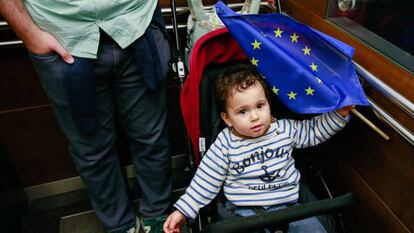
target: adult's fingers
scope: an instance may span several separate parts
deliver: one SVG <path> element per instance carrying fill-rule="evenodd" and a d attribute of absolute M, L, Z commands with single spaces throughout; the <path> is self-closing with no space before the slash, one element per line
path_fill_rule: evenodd
<path fill-rule="evenodd" d="M 69 64 L 73 64 L 74 63 L 74 59 L 70 53 L 69 53 L 56 41 L 57 43 L 53 46 L 52 50 L 53 50 L 60 55 L 65 62 Z"/>

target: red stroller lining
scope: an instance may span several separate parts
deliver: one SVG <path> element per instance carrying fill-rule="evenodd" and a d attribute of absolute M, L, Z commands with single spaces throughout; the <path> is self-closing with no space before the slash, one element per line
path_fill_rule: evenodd
<path fill-rule="evenodd" d="M 200 160 L 199 146 L 200 128 L 199 90 L 200 82 L 203 76 L 204 69 L 211 64 L 219 64 L 237 60 L 244 60 L 248 58 L 236 41 L 231 36 L 227 29 L 223 28 L 208 33 L 198 39 L 191 51 L 189 65 L 189 69 L 190 71 L 184 83 L 181 95 L 181 109 L 186 127 L 193 146 L 195 162 L 198 164 Z"/>

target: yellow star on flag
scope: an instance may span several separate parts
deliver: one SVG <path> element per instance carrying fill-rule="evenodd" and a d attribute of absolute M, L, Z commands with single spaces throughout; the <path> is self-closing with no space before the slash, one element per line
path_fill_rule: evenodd
<path fill-rule="evenodd" d="M 257 48 L 258 49 L 260 49 L 260 45 L 263 44 L 255 39 L 256 40 L 252 43 L 250 44 L 253 45 L 253 50 Z"/>
<path fill-rule="evenodd" d="M 306 94 L 307 95 L 313 95 L 313 92 L 316 91 L 309 86 L 306 90 L 305 88 Z"/>
<path fill-rule="evenodd" d="M 279 89 L 278 89 L 274 86 L 273 85 L 272 90 L 277 96 L 278 94 Z"/>
<path fill-rule="evenodd" d="M 283 31 L 281 30 L 280 29 L 278 26 L 277 30 L 274 31 L 275 35 L 275 37 L 280 37 L 281 39 Z"/>
<path fill-rule="evenodd" d="M 295 32 L 294 34 L 290 36 L 292 44 L 294 42 L 298 42 L 299 35 L 298 37 L 298 34 L 297 36 Z"/>
<path fill-rule="evenodd" d="M 253 64 L 251 65 L 258 66 L 258 64 L 259 60 L 254 58 L 254 57 L 249 61 Z"/>
<path fill-rule="evenodd" d="M 310 53 L 311 49 L 306 46 L 304 47 L 306 48 L 301 49 L 304 51 L 304 55 L 310 55 Z"/>
<path fill-rule="evenodd" d="M 289 100 L 294 99 L 296 100 L 296 96 L 298 94 L 292 91 L 286 95 L 290 96 L 289 97 Z"/>
<path fill-rule="evenodd" d="M 310 66 L 312 70 L 313 71 L 317 71 L 318 66 L 316 65 L 312 62 L 312 64 Z"/>

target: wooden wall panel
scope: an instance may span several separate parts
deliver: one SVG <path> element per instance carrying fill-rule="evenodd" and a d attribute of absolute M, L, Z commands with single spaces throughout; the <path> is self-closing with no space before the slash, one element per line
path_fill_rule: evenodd
<path fill-rule="evenodd" d="M 42 88 L 29 59 L 25 49 L 10 48 L 8 49 L 0 49 L 0 112 L 22 108 L 32 106 L 48 104 L 47 98 L 42 89 Z"/>
<path fill-rule="evenodd" d="M 391 213 L 395 215 L 402 224 L 404 226 L 412 231 L 414 228 L 414 201 L 412 197 L 414 194 L 414 173 L 412 168 L 414 167 L 414 148 L 398 134 L 390 128 L 388 128 L 378 120 L 374 121 L 377 125 L 383 125 L 382 127 L 392 139 L 386 142 L 366 126 L 354 127 L 348 136 L 357 135 L 357 144 L 350 144 L 351 149 L 346 158 L 353 168 L 358 173 L 381 200 Z M 372 119 L 375 119 L 375 116 L 364 113 Z"/>
<path fill-rule="evenodd" d="M 339 158 L 335 155 L 335 159 L 329 159 L 330 185 L 344 192 L 348 192 L 351 190 L 356 194 L 359 203 L 356 209 L 344 212 L 346 227 L 351 232 L 357 233 L 364 232 L 389 233 L 400 233 L 411 232 L 404 225 L 400 224 L 398 217 L 393 214 L 364 180 L 352 167 L 346 160 Z"/>
<path fill-rule="evenodd" d="M 0 114 L 0 141 L 2 145 L 4 154 L 0 155 L 7 157 L 10 161 L 14 170 L 14 174 L 17 178 L 21 187 L 25 187 L 70 177 L 77 176 L 76 172 L 67 152 L 67 142 L 65 138 L 58 128 L 56 120 L 50 106 L 20 110 Z M 9 174 L 1 174 L 6 176 Z"/>
<path fill-rule="evenodd" d="M 311 12 L 319 17 L 324 18 L 325 18 L 327 12 L 328 4 L 329 0 L 289 0 L 287 1 L 281 1 L 281 7 L 283 11 L 290 8 L 290 1 L 294 1 L 297 4 Z"/>
<path fill-rule="evenodd" d="M 359 120 L 354 117 L 345 130 L 326 143 L 316 149 L 314 153 L 320 155 L 323 162 L 325 174 L 328 178 L 331 185 L 337 193 L 353 191 L 360 201 L 360 206 L 353 212 L 354 218 L 349 225 L 359 229 L 352 232 L 408 232 L 414 230 L 414 216 L 412 211 L 414 207 L 414 201 L 412 197 L 414 193 L 414 183 L 412 167 L 414 166 L 413 147 L 390 128 L 378 121 L 374 120 L 375 124 L 379 125 L 392 138 L 388 143 Z M 371 119 L 376 119 L 368 111 L 362 111 Z"/>

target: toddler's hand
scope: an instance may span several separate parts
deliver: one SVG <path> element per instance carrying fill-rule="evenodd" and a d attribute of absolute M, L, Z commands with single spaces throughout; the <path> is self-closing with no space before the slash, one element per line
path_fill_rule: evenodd
<path fill-rule="evenodd" d="M 275 0 L 267 0 L 268 4 L 273 7 L 275 7 Z"/>
<path fill-rule="evenodd" d="M 169 215 L 164 224 L 163 229 L 165 233 L 179 233 L 181 224 L 186 221 L 187 217 L 183 215 L 180 211 L 176 210 L 176 211 Z"/>
<path fill-rule="evenodd" d="M 337 113 L 344 117 L 347 117 L 348 116 L 350 111 L 356 107 L 354 106 L 346 106 L 342 108 L 336 110 Z"/>

